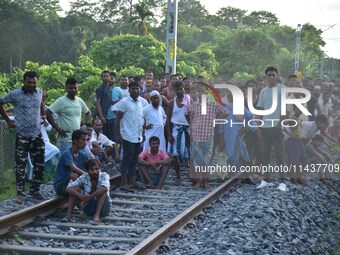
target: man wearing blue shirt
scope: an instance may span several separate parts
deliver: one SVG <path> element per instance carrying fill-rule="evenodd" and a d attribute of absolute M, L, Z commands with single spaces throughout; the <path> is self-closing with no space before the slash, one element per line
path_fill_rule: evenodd
<path fill-rule="evenodd" d="M 57 195 L 63 196 L 67 195 L 66 189 L 70 180 L 75 180 L 84 173 L 83 168 L 84 170 L 84 164 L 86 160 L 90 158 L 88 154 L 84 153 L 82 150 L 85 146 L 88 139 L 88 135 L 85 131 L 81 130 L 75 130 L 72 134 L 72 147 L 66 150 L 64 154 L 61 157 L 57 167 L 56 174 L 54 181 L 54 188 Z"/>

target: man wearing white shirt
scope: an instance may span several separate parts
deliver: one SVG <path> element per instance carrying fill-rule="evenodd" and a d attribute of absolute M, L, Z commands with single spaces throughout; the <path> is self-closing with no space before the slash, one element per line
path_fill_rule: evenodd
<path fill-rule="evenodd" d="M 269 67 L 265 69 L 266 80 L 267 78 L 268 85 L 261 90 L 258 101 L 257 106 L 258 107 L 264 110 L 267 110 L 271 108 L 273 103 L 273 95 L 275 88 L 277 91 L 277 106 L 274 112 L 270 114 L 264 115 L 262 120 L 264 124 L 261 128 L 261 132 L 263 137 L 263 149 L 262 164 L 267 165 L 271 164 L 272 160 L 272 150 L 274 150 L 276 162 L 276 165 L 284 165 L 283 136 L 282 129 L 280 124 L 281 116 L 281 89 L 285 87 L 283 84 L 278 83 L 278 72 L 277 68 L 273 67 Z M 271 176 L 267 174 L 266 181 L 262 181 L 260 185 L 256 188 L 263 188 L 267 186 L 271 186 L 274 184 L 266 182 L 271 180 Z M 287 187 L 284 183 L 280 183 L 278 189 L 283 191 L 287 191 Z"/>
<path fill-rule="evenodd" d="M 150 149 L 149 140 L 151 136 L 157 136 L 160 140 L 160 144 L 159 149 L 166 152 L 164 129 L 166 121 L 166 115 L 163 108 L 160 105 L 160 96 L 159 92 L 154 90 L 150 94 L 150 99 L 151 103 L 146 106 L 143 110 L 143 117 L 145 121 L 145 141 L 143 145 L 143 151 Z"/>
<path fill-rule="evenodd" d="M 277 105 L 276 109 L 272 114 L 264 115 L 263 120 L 264 125 L 261 129 L 264 142 L 264 147 L 263 164 L 267 165 L 271 163 L 272 148 L 274 150 L 276 158 L 276 164 L 280 165 L 284 163 L 283 152 L 283 139 L 282 130 L 280 125 L 281 115 L 281 89 L 285 87 L 284 85 L 278 83 L 278 70 L 273 67 L 268 67 L 265 72 L 267 78 L 268 84 L 266 87 L 261 90 L 258 101 L 257 106 L 263 110 L 267 110 L 271 108 L 273 96 L 272 96 L 274 88 L 278 89 L 277 90 Z"/>
<path fill-rule="evenodd" d="M 136 180 L 136 165 L 138 160 L 138 156 L 140 151 L 140 145 L 142 141 L 142 134 L 144 121 L 142 116 L 143 112 L 142 104 L 139 95 L 139 86 L 137 82 L 131 82 L 129 85 L 129 90 L 130 96 L 125 98 L 121 100 L 115 105 L 116 113 L 116 122 L 115 129 L 117 142 L 121 144 L 123 148 L 123 159 L 121 165 L 121 171 L 122 185 L 121 189 L 127 191 L 132 191 L 128 185 L 129 184 L 133 187 L 138 187 Z"/>
<path fill-rule="evenodd" d="M 143 109 L 144 108 L 149 105 L 149 102 L 144 98 L 140 96 L 139 95 L 138 99 L 141 103 Z"/>
<path fill-rule="evenodd" d="M 101 151 L 101 156 L 100 154 L 99 160 L 103 160 L 103 158 L 109 158 L 113 154 L 115 158 L 117 162 L 119 158 L 119 156 L 116 150 L 115 143 L 102 133 L 102 129 L 103 127 L 102 123 L 100 119 L 96 119 L 94 122 L 94 127 L 91 136 L 91 138 L 95 140 L 99 146 Z M 89 147 L 92 149 L 92 146 Z M 92 153 L 94 152 L 91 149 Z"/>

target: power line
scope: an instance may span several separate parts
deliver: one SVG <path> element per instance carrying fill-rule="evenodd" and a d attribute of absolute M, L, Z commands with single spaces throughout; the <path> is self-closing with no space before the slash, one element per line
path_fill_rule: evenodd
<path fill-rule="evenodd" d="M 322 31 L 323 34 L 326 30 L 327 31 L 337 25 L 337 23 L 335 23 L 335 24 Z"/>

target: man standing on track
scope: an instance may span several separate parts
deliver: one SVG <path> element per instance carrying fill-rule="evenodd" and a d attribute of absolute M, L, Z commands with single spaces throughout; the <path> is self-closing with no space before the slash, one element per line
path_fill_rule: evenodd
<path fill-rule="evenodd" d="M 143 111 L 142 104 L 139 95 L 140 94 L 138 82 L 131 82 L 129 85 L 129 90 L 130 96 L 121 100 L 115 105 L 114 110 L 116 110 L 116 117 L 115 130 L 117 142 L 121 144 L 123 149 L 123 159 L 121 165 L 122 186 L 121 189 L 125 191 L 132 191 L 128 185 L 129 183 L 132 188 L 141 188 L 136 182 L 136 166 L 141 147 L 143 126 L 144 122 L 142 115 Z"/>

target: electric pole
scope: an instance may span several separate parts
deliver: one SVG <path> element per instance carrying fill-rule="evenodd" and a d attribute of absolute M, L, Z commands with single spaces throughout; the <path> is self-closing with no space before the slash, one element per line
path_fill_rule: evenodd
<path fill-rule="evenodd" d="M 300 50 L 300 43 L 301 39 L 300 41 L 301 35 L 301 24 L 298 24 L 296 31 L 296 47 L 295 62 L 294 71 L 295 75 L 297 75 L 299 70 L 299 66 Z"/>
<path fill-rule="evenodd" d="M 166 39 L 166 73 L 176 74 L 176 60 L 177 38 L 177 27 L 178 5 L 178 0 L 168 0 L 167 5 L 167 18 Z"/>

